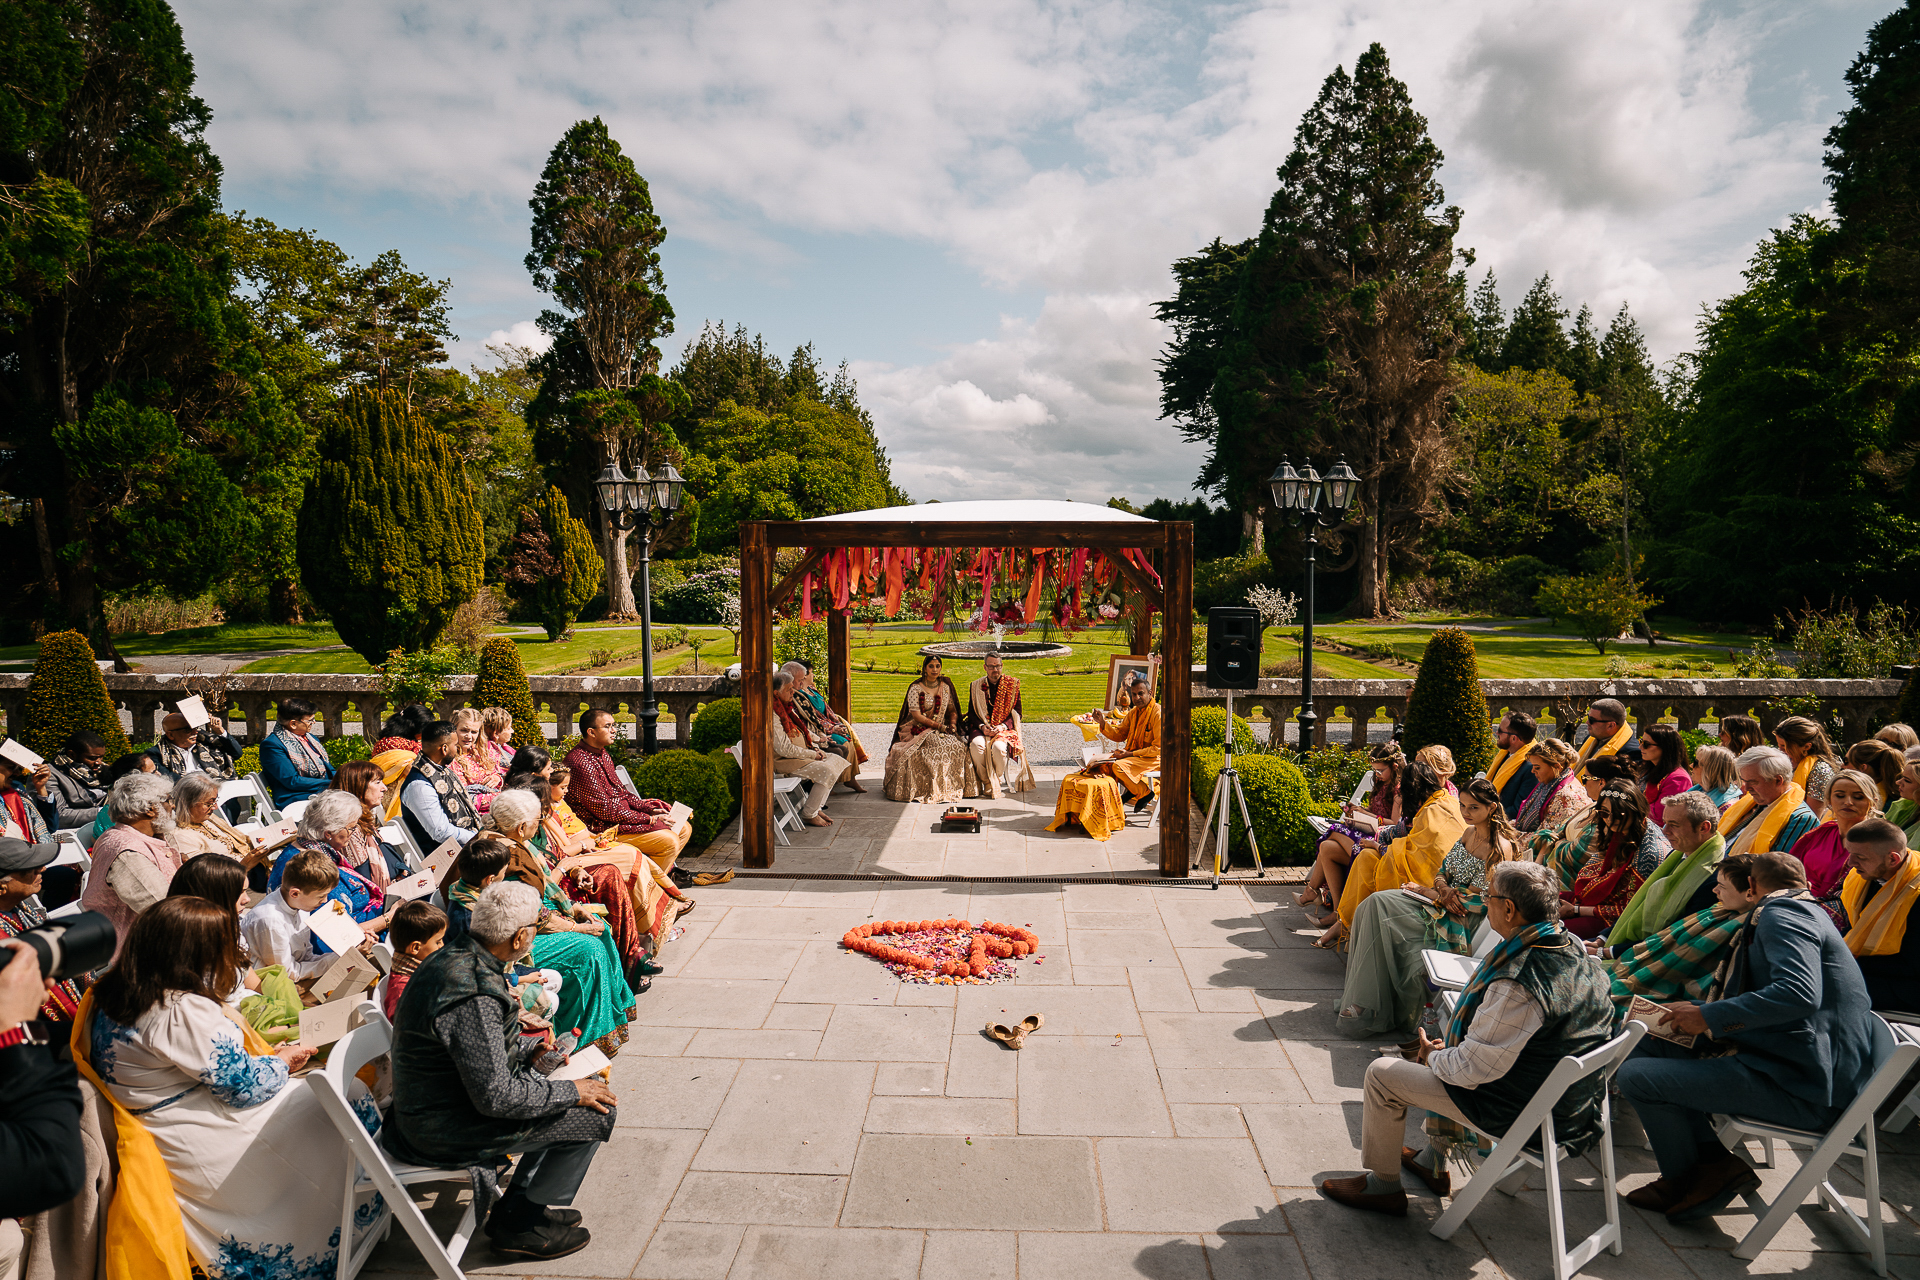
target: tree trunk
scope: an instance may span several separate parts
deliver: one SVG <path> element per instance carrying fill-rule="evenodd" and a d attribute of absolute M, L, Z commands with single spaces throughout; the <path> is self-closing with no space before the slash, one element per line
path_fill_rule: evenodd
<path fill-rule="evenodd" d="M 1257 508 L 1242 512 L 1243 542 L 1246 547 L 1246 554 L 1253 555 L 1265 553 L 1264 523 Z"/>
<path fill-rule="evenodd" d="M 269 608 L 274 621 L 281 624 L 300 624 L 304 622 L 297 583 L 292 578 L 283 576 L 271 579 L 269 583 Z"/>
<path fill-rule="evenodd" d="M 609 616 L 630 617 L 637 613 L 628 563 L 626 532 L 612 525 L 612 515 L 603 511 L 603 518 L 606 522 L 607 554 L 606 559 L 608 612 Z"/>
<path fill-rule="evenodd" d="M 1362 617 L 1374 617 L 1380 615 L 1381 605 L 1377 567 L 1380 555 L 1379 541 L 1381 532 L 1380 501 L 1381 483 L 1376 473 L 1364 481 L 1363 500 L 1366 506 L 1366 514 L 1360 525 L 1359 570 L 1360 599 L 1359 607 Z"/>

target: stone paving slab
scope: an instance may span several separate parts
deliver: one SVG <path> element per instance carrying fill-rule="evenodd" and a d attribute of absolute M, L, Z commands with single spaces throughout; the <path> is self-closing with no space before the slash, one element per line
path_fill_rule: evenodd
<path fill-rule="evenodd" d="M 699 925 L 670 950 L 612 1078 L 621 1101 L 614 1138 L 597 1158 L 578 1202 L 596 1239 L 587 1251 L 543 1268 L 501 1262 L 481 1239 L 464 1263 L 471 1274 L 721 1280 L 858 1275 L 864 1280 L 1041 1280 L 1144 1276 L 1159 1280 L 1350 1280 L 1354 1277 L 1535 1280 L 1548 1276 L 1544 1193 L 1492 1196 L 1449 1242 L 1428 1234 L 1442 1202 L 1417 1194 L 1404 1221 L 1354 1213 L 1319 1197 L 1317 1180 L 1357 1171 L 1361 1078 L 1384 1041 L 1347 1041 L 1334 1023 L 1344 960 L 1304 945 L 1314 935 L 1286 887 L 1267 881 L 1203 891 L 1180 885 L 810 882 L 786 876 L 699 889 Z M 1595 1259 L 1583 1274 L 1599 1277 L 1865 1276 L 1865 1260 L 1822 1209 L 1804 1207 L 1751 1265 L 1730 1256 L 1750 1213 L 1680 1228 L 1622 1205 L 1627 1251 Z M 1012 982 L 960 987 L 908 984 L 836 943 L 845 928 L 872 919 L 955 916 L 1028 924 L 1042 935 L 1044 962 L 1022 961 Z M 1880 1137 L 1890 1273 L 1920 1280 L 1920 1128 Z M 1583 1235 L 1600 1217 L 1598 1166 L 1585 1157 L 1565 1165 L 1570 1230 Z M 399 1231 L 377 1250 L 367 1276 L 423 1275 L 419 1254 Z M 1047 1025 L 1016 1053 L 983 1036 L 981 1025 L 1040 1012 Z M 465 1192 L 447 1183 L 415 1193 L 443 1234 L 457 1219 Z M 1624 1187 L 1654 1171 L 1636 1131 L 1615 1142 Z M 917 819 L 877 812 L 852 858 Z M 1845 1160 L 1834 1180 L 1860 1206 L 1859 1163 Z M 1762 1187 L 1775 1192 L 1796 1165 L 1785 1151 Z M 808 853 L 832 863 L 833 838 Z"/>

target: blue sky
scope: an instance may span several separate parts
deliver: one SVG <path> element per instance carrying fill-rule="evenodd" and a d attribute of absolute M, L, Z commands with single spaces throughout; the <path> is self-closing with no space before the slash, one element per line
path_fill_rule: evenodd
<path fill-rule="evenodd" d="M 574 120 L 599 113 L 647 177 L 669 230 L 662 263 L 680 324 L 667 358 L 709 318 L 744 324 L 782 352 L 808 340 L 827 364 L 851 361 L 901 484 L 916 498 L 1185 496 L 1202 456 L 1157 418 L 1155 360 L 1165 337 L 1149 308 L 1171 290 L 1167 264 L 1213 238 L 1254 234 L 1301 113 L 1330 69 L 1381 40 L 1448 157 L 1442 181 L 1466 215 L 1462 235 L 1512 304 L 1541 271 L 1604 317 L 1628 303 L 1663 360 L 1689 348 L 1700 307 L 1733 290 L 1755 239 L 1796 212 L 1822 208 L 1821 137 L 1845 102 L 1842 73 L 1890 2 L 1706 3 L 1695 0 L 1348 0 L 1344 3 L 1199 4 L 716 0 L 701 4 L 550 0 L 539 5 L 185 0 L 177 4 L 225 168 L 227 206 L 316 230 L 362 260 L 396 247 L 414 268 L 450 280 L 459 362 L 484 361 L 487 340 L 526 334 L 543 301 L 524 272 L 529 194 L 551 145 Z"/>

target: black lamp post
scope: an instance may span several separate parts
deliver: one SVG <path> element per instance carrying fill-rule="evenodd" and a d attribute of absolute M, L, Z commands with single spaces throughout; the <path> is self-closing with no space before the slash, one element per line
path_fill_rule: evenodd
<path fill-rule="evenodd" d="M 657 750 L 657 719 L 659 714 L 653 686 L 650 605 L 650 540 L 656 524 L 664 525 L 681 504 L 684 480 L 671 464 L 664 465 L 651 477 L 643 466 L 634 478 L 627 477 L 615 459 L 610 460 L 594 483 L 604 510 L 617 537 L 637 527 L 640 533 L 639 579 L 643 650 L 643 697 L 637 716 L 642 749 L 649 755 Z"/>
<path fill-rule="evenodd" d="M 1323 480 L 1310 463 L 1298 474 L 1285 459 L 1269 480 L 1274 508 L 1289 513 L 1306 532 L 1304 555 L 1304 620 L 1302 654 L 1302 703 L 1298 718 L 1298 749 L 1304 753 L 1314 743 L 1317 719 L 1313 706 L 1312 663 L 1315 598 L 1315 564 L 1318 529 L 1339 523 L 1357 495 L 1358 477 L 1341 458 Z"/>

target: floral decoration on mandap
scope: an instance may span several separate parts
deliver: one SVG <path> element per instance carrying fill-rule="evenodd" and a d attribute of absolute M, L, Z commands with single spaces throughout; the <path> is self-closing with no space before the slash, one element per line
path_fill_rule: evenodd
<path fill-rule="evenodd" d="M 986 921 L 976 926 L 963 919 L 937 919 L 914 921 L 887 921 L 860 926 L 847 932 L 841 941 L 846 949 L 876 958 L 905 982 L 984 985 L 1016 975 L 1011 960 L 1033 955 L 1037 964 L 1045 958 L 1037 955 L 1039 940 L 1034 932 L 1017 926 Z M 899 940 L 895 942 L 879 941 L 882 936 Z"/>

